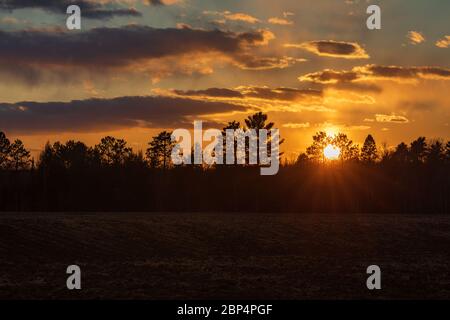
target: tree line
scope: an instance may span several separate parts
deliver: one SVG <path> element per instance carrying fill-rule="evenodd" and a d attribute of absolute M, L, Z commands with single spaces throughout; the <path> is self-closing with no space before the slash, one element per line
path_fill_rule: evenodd
<path fill-rule="evenodd" d="M 313 136 L 311 145 L 292 163 L 283 162 L 278 174 L 270 177 L 260 176 L 259 166 L 219 165 L 207 167 L 199 165 L 172 166 L 170 158 L 174 143 L 170 140 L 171 132 L 163 131 L 151 139 L 145 152 L 134 152 L 123 139 L 104 137 L 97 145 L 90 147 L 79 141 L 56 142 L 46 144 L 35 164 L 20 140 L 10 142 L 4 134 L 0 132 L 0 211 L 177 211 L 256 212 L 319 212 L 354 213 L 365 212 L 388 213 L 450 213 L 450 143 L 420 137 L 409 144 L 401 143 L 392 149 L 383 144 L 378 147 L 372 135 L 368 135 L 361 148 L 343 133 L 330 137 L 324 132 L 319 132 Z M 237 121 L 230 122 L 223 130 L 230 129 L 271 129 L 274 125 L 262 112 L 246 118 L 243 126 Z M 340 149 L 339 159 L 335 161 L 326 160 L 322 151 L 330 144 Z"/>
<path fill-rule="evenodd" d="M 409 146 L 403 141 L 394 148 L 389 148 L 386 143 L 382 144 L 381 148 L 378 147 L 373 136 L 370 133 L 366 138 L 361 148 L 350 139 L 343 133 L 339 133 L 334 136 L 328 136 L 326 132 L 317 132 L 313 137 L 313 143 L 307 148 L 306 152 L 299 155 L 297 163 L 308 161 L 325 162 L 326 160 L 323 151 L 327 145 L 332 145 L 337 147 L 340 151 L 339 159 L 343 162 L 349 161 L 370 164 L 392 162 L 406 164 L 410 163 L 414 164 L 427 163 L 433 164 L 450 162 L 450 141 L 445 143 L 440 139 L 436 139 L 429 141 L 424 137 L 420 137 L 411 142 Z"/>

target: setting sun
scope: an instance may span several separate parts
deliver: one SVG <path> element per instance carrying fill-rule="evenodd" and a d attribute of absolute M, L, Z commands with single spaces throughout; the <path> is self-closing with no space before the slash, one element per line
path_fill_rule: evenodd
<path fill-rule="evenodd" d="M 324 149 L 324 155 L 326 159 L 331 160 L 336 160 L 339 158 L 340 154 L 340 149 L 330 144 Z"/>

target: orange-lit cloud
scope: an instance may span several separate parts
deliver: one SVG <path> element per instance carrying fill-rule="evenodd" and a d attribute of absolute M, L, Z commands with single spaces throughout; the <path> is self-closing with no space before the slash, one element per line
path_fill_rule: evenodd
<path fill-rule="evenodd" d="M 272 17 L 273 18 L 269 18 L 268 21 L 271 24 L 277 25 L 281 25 L 288 26 L 293 25 L 293 22 L 288 20 L 284 18 Z"/>
<path fill-rule="evenodd" d="M 303 123 L 291 123 L 292 122 L 284 124 L 283 123 L 283 128 L 296 129 L 308 128 L 310 127 L 310 123 L 309 122 Z"/>
<path fill-rule="evenodd" d="M 406 117 L 398 115 L 393 114 L 389 115 L 381 114 L 376 114 L 375 116 L 375 120 L 378 122 L 401 123 L 399 124 L 408 123 L 409 121 Z"/>
<path fill-rule="evenodd" d="M 195 97 L 235 98 L 254 98 L 270 100 L 274 100 L 295 101 L 314 98 L 322 98 L 322 91 L 309 89 L 300 89 L 284 87 L 275 88 L 251 86 L 241 86 L 233 89 L 221 88 L 211 88 L 203 90 L 189 90 L 185 91 L 181 90 L 173 90 L 177 95 Z"/>
<path fill-rule="evenodd" d="M 250 15 L 242 13 L 236 13 L 226 12 L 224 15 L 224 16 L 227 20 L 236 21 L 240 21 L 247 22 L 253 24 L 259 22 L 259 19 L 256 18 Z"/>
<path fill-rule="evenodd" d="M 216 11 L 204 11 L 203 14 L 206 15 L 211 15 L 219 17 L 225 20 L 234 21 L 244 22 L 248 23 L 253 24 L 260 22 L 260 20 L 248 14 L 244 13 L 233 13 L 229 11 L 220 12 Z"/>
<path fill-rule="evenodd" d="M 445 36 L 443 39 L 439 40 L 436 42 L 436 46 L 440 48 L 446 48 L 450 47 L 450 36 Z"/>
<path fill-rule="evenodd" d="M 420 32 L 414 31 L 410 31 L 409 33 L 408 31 L 407 37 L 409 40 L 411 44 L 416 45 L 425 42 L 425 38 L 423 34 Z"/>

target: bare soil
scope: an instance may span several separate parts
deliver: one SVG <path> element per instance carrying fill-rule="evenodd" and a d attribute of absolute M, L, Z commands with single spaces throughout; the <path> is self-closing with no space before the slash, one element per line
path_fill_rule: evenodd
<path fill-rule="evenodd" d="M 450 299 L 450 216 L 404 215 L 332 215 L 188 213 L 0 213 L 0 299 L 7 299 L 427 299 Z M 66 287 L 66 267 L 73 264 L 80 265 L 82 272 L 82 291 L 69 291 Z M 380 265 L 382 272 L 382 290 L 369 291 L 366 286 L 366 268 L 371 264 Z"/>

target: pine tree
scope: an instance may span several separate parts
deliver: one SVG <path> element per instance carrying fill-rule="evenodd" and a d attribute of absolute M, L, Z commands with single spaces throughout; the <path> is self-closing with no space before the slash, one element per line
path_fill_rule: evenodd
<path fill-rule="evenodd" d="M 21 140 L 18 139 L 14 141 L 14 142 L 10 147 L 10 151 L 9 153 L 11 164 L 17 172 L 20 169 L 26 169 L 29 167 L 30 163 L 30 151 L 26 150 Z"/>
<path fill-rule="evenodd" d="M 346 134 L 340 133 L 334 137 L 332 141 L 332 145 L 336 146 L 340 151 L 340 158 L 342 161 L 357 160 L 359 156 L 359 150 L 358 146 L 353 143 L 353 141 L 348 138 Z"/>
<path fill-rule="evenodd" d="M 412 162 L 415 163 L 422 163 L 425 161 L 428 149 L 428 148 L 425 137 L 420 137 L 411 143 L 409 155 Z"/>
<path fill-rule="evenodd" d="M 100 144 L 96 145 L 94 149 L 99 156 L 103 165 L 112 166 L 123 165 L 132 154 L 132 149 L 128 147 L 126 141 L 122 139 L 117 139 L 108 135 L 107 137 L 101 139 Z"/>
<path fill-rule="evenodd" d="M 373 163 L 377 160 L 378 156 L 377 147 L 376 148 L 376 143 L 373 137 L 369 134 L 366 138 L 363 146 L 361 150 L 361 160 L 364 162 L 369 163 Z"/>
<path fill-rule="evenodd" d="M 149 142 L 149 147 L 146 152 L 146 155 L 151 167 L 154 168 L 162 167 L 164 169 L 169 168 L 172 151 L 176 143 L 172 141 L 171 136 L 171 132 L 163 131 L 153 138 L 151 142 Z"/>
<path fill-rule="evenodd" d="M 317 161 L 320 160 L 325 161 L 324 156 L 324 152 L 323 152 L 327 145 L 331 143 L 331 138 L 327 136 L 326 132 L 320 131 L 322 132 L 315 133 L 317 134 L 313 136 L 313 144 L 307 148 L 306 152 L 309 157 L 310 158 Z"/>
<path fill-rule="evenodd" d="M 8 169 L 10 165 L 9 153 L 10 151 L 11 144 L 9 140 L 3 132 L 0 132 L 0 169 Z"/>

